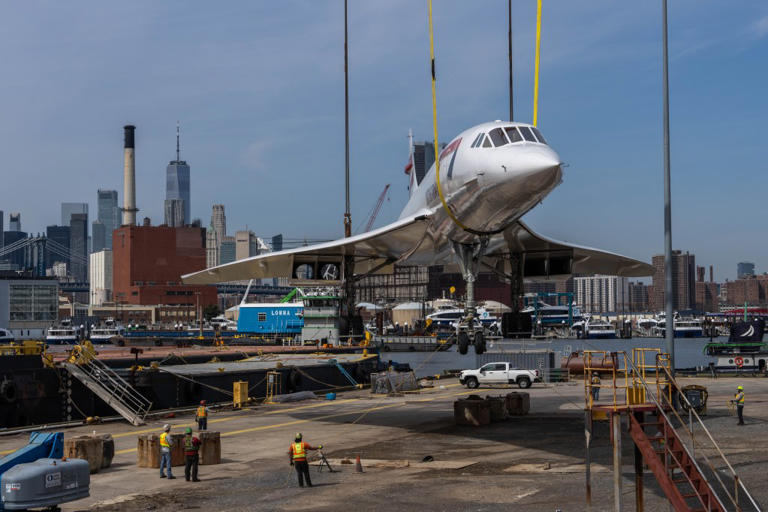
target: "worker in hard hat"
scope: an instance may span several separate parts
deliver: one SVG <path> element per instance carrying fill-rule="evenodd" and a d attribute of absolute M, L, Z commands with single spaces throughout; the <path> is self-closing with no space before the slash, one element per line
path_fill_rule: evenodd
<path fill-rule="evenodd" d="M 744 425 L 743 416 L 743 411 L 745 399 L 745 395 L 744 391 L 743 386 L 739 385 L 736 393 L 733 400 L 730 402 L 736 404 L 738 416 L 739 421 L 738 421 L 737 425 Z"/>
<path fill-rule="evenodd" d="M 206 400 L 201 400 L 199 406 L 196 411 L 195 420 L 197 422 L 199 431 L 203 431 L 207 429 L 207 420 L 210 409 L 206 405 Z"/>
<path fill-rule="evenodd" d="M 185 430 L 184 449 L 185 447 L 185 477 L 186 481 L 190 481 L 190 477 L 193 482 L 199 482 L 198 476 L 199 450 L 202 441 L 192 435 L 192 428 L 188 427 Z"/>
<path fill-rule="evenodd" d="M 169 424 L 165 424 L 163 428 L 163 432 L 160 436 L 160 448 L 161 452 L 160 473 L 160 478 L 166 478 L 166 475 L 164 470 L 167 466 L 167 478 L 174 479 L 176 478 L 172 475 L 171 464 L 171 449 L 173 442 L 170 433 L 171 427 Z"/>
<path fill-rule="evenodd" d="M 317 450 L 322 449 L 322 444 L 317 447 L 313 447 L 307 443 L 302 441 L 302 433 L 296 433 L 295 440 L 290 446 L 289 452 L 290 464 L 295 467 L 298 477 L 299 486 L 304 488 L 304 479 L 306 479 L 307 487 L 312 487 L 306 456 L 307 450 Z"/>
<path fill-rule="evenodd" d="M 593 401 L 594 402 L 598 401 L 600 388 L 601 380 L 597 372 L 593 372 L 591 379 L 591 390 Z"/>

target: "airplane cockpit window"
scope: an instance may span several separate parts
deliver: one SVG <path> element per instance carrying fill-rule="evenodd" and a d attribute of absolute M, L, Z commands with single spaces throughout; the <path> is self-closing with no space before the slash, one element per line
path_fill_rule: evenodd
<path fill-rule="evenodd" d="M 491 148 L 492 146 L 490 139 L 490 137 L 486 136 L 485 137 L 482 146 L 484 148 Z"/>
<path fill-rule="evenodd" d="M 543 144 L 547 144 L 547 143 L 540 131 L 537 128 L 533 127 L 531 129 L 534 133 L 539 142 Z"/>
<path fill-rule="evenodd" d="M 524 139 L 527 141 L 534 142 L 538 142 L 531 131 L 528 127 L 521 126 L 519 128 L 522 134 Z"/>
<path fill-rule="evenodd" d="M 523 139 L 522 137 L 515 127 L 506 127 L 505 130 L 508 136 L 511 143 L 521 142 Z"/>
<path fill-rule="evenodd" d="M 471 145 L 472 149 L 473 148 L 479 147 L 482 142 L 484 135 L 484 133 L 480 133 L 476 138 Z"/>
<path fill-rule="evenodd" d="M 492 140 L 495 147 L 499 147 L 508 144 L 508 141 L 503 131 L 500 127 L 495 129 L 490 131 L 489 135 Z"/>

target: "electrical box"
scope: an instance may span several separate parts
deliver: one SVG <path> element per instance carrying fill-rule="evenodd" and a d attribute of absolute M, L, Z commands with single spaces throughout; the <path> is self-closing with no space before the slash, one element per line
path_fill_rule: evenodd
<path fill-rule="evenodd" d="M 233 408 L 240 408 L 246 405 L 248 401 L 248 381 L 234 381 L 233 384 Z"/>
<path fill-rule="evenodd" d="M 32 508 L 54 507 L 60 504 L 85 498 L 89 496 L 90 473 L 89 463 L 81 459 L 70 459 L 64 460 L 58 459 L 42 458 L 33 462 L 19 464 L 11 468 L 3 474 L 0 480 L 0 493 L 4 510 L 24 510 Z"/>

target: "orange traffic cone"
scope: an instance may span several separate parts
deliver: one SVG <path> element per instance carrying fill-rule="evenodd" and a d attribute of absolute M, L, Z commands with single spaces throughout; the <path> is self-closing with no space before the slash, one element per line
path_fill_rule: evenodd
<path fill-rule="evenodd" d="M 363 473 L 364 472 L 362 466 L 361 461 L 359 453 L 356 458 L 355 466 L 356 472 L 361 473 Z"/>

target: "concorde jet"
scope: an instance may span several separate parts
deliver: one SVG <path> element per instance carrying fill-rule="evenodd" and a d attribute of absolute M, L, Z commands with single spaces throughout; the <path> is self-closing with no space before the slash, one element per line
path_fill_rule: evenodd
<path fill-rule="evenodd" d="M 410 169 L 410 198 L 397 221 L 375 230 L 330 242 L 260 255 L 183 276 L 185 284 L 206 284 L 271 277 L 352 282 L 348 278 L 393 271 L 394 265 L 444 265 L 447 272 L 460 270 L 466 285 L 465 317 L 457 328 L 457 344 L 461 353 L 466 353 L 471 343 L 479 354 L 485 350 L 484 334 L 475 327 L 474 281 L 480 271 L 492 272 L 515 283 L 521 291 L 523 278 L 551 278 L 577 273 L 598 273 L 631 277 L 649 276 L 654 272 L 651 265 L 617 254 L 554 240 L 535 233 L 520 218 L 544 199 L 562 180 L 562 161 L 536 127 L 525 123 L 493 121 L 472 127 L 460 134 L 442 149 L 437 161 L 419 181 Z"/>

